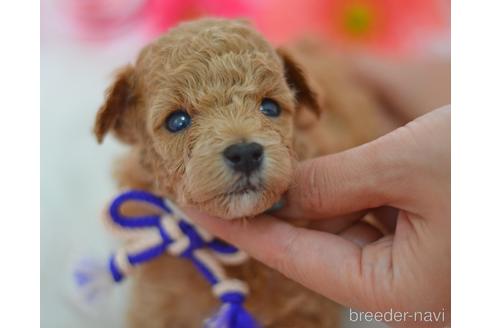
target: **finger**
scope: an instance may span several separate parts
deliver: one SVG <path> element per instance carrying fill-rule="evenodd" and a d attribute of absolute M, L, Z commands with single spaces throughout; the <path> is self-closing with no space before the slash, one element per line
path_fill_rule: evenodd
<path fill-rule="evenodd" d="M 248 254 L 292 279 L 317 292 L 342 304 L 361 304 L 360 296 L 365 285 L 361 273 L 361 249 L 353 243 L 337 235 L 295 227 L 275 218 L 265 215 L 257 217 L 253 220 L 245 220 L 227 221 L 202 214 L 192 210 L 186 210 L 187 214 L 198 224 L 213 234 L 237 246 Z"/>
<path fill-rule="evenodd" d="M 353 212 L 383 206 L 395 207 L 415 213 L 435 206 L 436 197 L 419 198 L 419 195 L 426 194 L 433 183 L 447 184 L 445 192 L 449 192 L 450 160 L 450 107 L 446 106 L 435 110 L 384 136 L 371 142 L 343 152 L 314 159 L 301 163 L 294 175 L 292 185 L 286 195 L 286 206 L 275 214 L 284 218 L 325 219 Z M 443 203 L 448 198 L 443 197 Z"/>
<path fill-rule="evenodd" d="M 315 219 L 332 217 L 365 209 L 377 207 L 387 204 L 398 196 L 394 186 L 401 184 L 405 177 L 405 170 L 408 166 L 408 156 L 402 155 L 401 148 L 405 149 L 406 139 L 400 137 L 400 128 L 391 133 L 367 144 L 340 153 L 302 162 L 294 175 L 292 186 L 286 195 L 286 204 L 284 208 L 278 211 L 276 215 L 286 218 L 296 218 Z"/>
<path fill-rule="evenodd" d="M 383 236 L 382 232 L 373 226 L 365 222 L 358 222 L 347 228 L 338 234 L 339 236 L 352 242 L 356 244 L 361 247 L 362 247 L 379 239 Z"/>

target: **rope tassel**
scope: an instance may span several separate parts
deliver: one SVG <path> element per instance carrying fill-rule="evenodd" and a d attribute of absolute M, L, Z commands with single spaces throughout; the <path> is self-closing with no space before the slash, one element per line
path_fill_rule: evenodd
<path fill-rule="evenodd" d="M 250 313 L 249 314 L 243 305 L 244 301 L 244 294 L 231 292 L 226 294 L 225 294 L 220 298 L 223 304 L 217 313 L 212 317 L 206 321 L 204 327 L 208 328 L 259 328 L 260 326 L 255 320 Z"/>
<path fill-rule="evenodd" d="M 113 286 L 113 278 L 104 263 L 93 259 L 86 258 L 79 261 L 76 265 L 73 273 L 78 295 L 77 301 L 87 305 L 94 304 L 100 304 L 100 302 L 105 300 L 109 292 Z"/>
<path fill-rule="evenodd" d="M 74 272 L 75 283 L 80 292 L 84 302 L 89 303 L 99 295 L 104 295 L 114 283 L 119 283 L 132 273 L 134 267 L 150 261 L 167 252 L 172 255 L 190 260 L 212 287 L 213 293 L 220 299 L 223 304 L 217 313 L 205 321 L 204 328 L 260 328 L 260 326 L 244 307 L 245 297 L 248 293 L 248 287 L 244 282 L 228 278 L 222 265 L 239 264 L 247 259 L 247 255 L 234 247 L 210 235 L 187 218 L 168 200 L 144 191 L 132 190 L 122 194 L 113 200 L 109 209 L 111 230 L 117 235 L 125 235 L 128 242 L 111 256 L 106 266 L 97 265 L 89 261 L 81 262 Z M 149 215 L 128 217 L 121 213 L 120 209 L 126 202 L 138 202 L 156 207 L 163 213 L 157 215 Z"/>

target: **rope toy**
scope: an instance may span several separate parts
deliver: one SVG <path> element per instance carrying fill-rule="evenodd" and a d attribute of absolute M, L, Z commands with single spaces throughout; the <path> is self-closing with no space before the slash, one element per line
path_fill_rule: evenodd
<path fill-rule="evenodd" d="M 74 273 L 75 282 L 79 293 L 85 302 L 90 303 L 101 294 L 109 290 L 110 286 L 121 282 L 130 275 L 136 266 L 148 262 L 165 253 L 190 260 L 201 274 L 211 284 L 213 294 L 223 303 L 218 312 L 204 323 L 204 328 L 259 328 L 260 326 L 244 307 L 245 298 L 248 293 L 248 287 L 243 281 L 228 278 L 222 265 L 231 265 L 243 263 L 248 258 L 245 253 L 213 236 L 194 224 L 168 200 L 145 191 L 131 190 L 116 197 L 111 204 L 109 210 L 110 217 L 109 224 L 110 231 L 127 241 L 124 246 L 111 255 L 106 266 L 99 265 L 95 262 L 86 260 L 80 262 Z M 138 202 L 156 207 L 162 213 L 157 215 L 127 216 L 121 214 L 120 207 L 129 202 Z"/>

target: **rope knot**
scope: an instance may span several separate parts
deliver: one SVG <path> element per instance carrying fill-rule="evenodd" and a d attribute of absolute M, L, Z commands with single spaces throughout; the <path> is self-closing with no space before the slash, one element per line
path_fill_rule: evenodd
<path fill-rule="evenodd" d="M 126 244 L 112 255 L 107 266 L 103 272 L 98 271 L 103 279 L 96 279 L 96 270 L 90 270 L 84 267 L 77 271 L 75 277 L 78 286 L 88 289 L 88 297 L 94 294 L 93 289 L 104 285 L 98 281 L 111 281 L 119 283 L 132 272 L 134 267 L 148 262 L 165 253 L 190 260 L 207 281 L 212 285 L 213 293 L 222 301 L 223 306 L 217 315 L 205 323 L 205 327 L 224 328 L 255 328 L 259 327 L 249 313 L 242 307 L 248 292 L 248 286 L 242 281 L 228 278 L 222 264 L 241 264 L 248 258 L 245 253 L 219 239 L 212 236 L 197 226 L 185 216 L 170 202 L 163 198 L 145 191 L 132 190 L 119 195 L 111 204 L 109 209 L 110 219 L 108 225 L 116 235 L 125 236 Z M 161 214 L 130 216 L 121 213 L 121 207 L 128 202 L 139 202 L 147 205 L 151 205 L 161 211 Z"/>

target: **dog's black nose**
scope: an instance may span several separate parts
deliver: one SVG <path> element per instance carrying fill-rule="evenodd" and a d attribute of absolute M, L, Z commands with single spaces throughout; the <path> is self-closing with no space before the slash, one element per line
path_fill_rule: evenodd
<path fill-rule="evenodd" d="M 238 172 L 249 174 L 258 169 L 262 163 L 263 157 L 263 146 L 257 143 L 241 143 L 232 145 L 228 147 L 224 150 L 223 155 L 227 164 L 233 169 Z"/>

